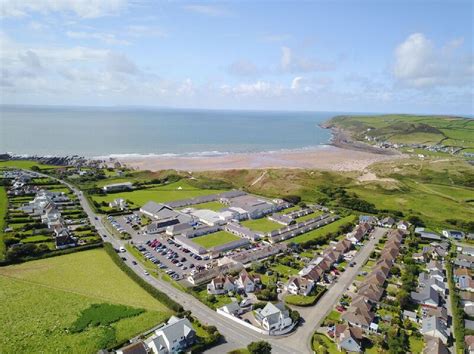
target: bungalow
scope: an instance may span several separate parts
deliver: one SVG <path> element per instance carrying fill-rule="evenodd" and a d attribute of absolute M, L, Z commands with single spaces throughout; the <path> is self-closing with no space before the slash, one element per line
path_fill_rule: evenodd
<path fill-rule="evenodd" d="M 421 227 L 417 227 L 415 230 L 415 234 L 418 234 L 423 239 L 435 241 L 441 241 L 441 236 L 435 233 L 431 232 L 425 231 L 425 229 Z"/>
<path fill-rule="evenodd" d="M 369 331 L 370 326 L 374 317 L 374 314 L 371 310 L 372 307 L 368 303 L 366 298 L 362 296 L 359 296 L 354 299 L 349 307 L 346 312 L 342 315 L 342 319 L 354 326 L 360 327 L 365 331 Z"/>
<path fill-rule="evenodd" d="M 363 337 L 362 330 L 358 327 L 354 327 L 343 324 L 338 324 L 335 328 L 334 335 L 338 349 L 341 351 L 354 352 L 362 352 L 362 343 Z"/>
<path fill-rule="evenodd" d="M 122 182 L 124 183 L 119 183 L 106 185 L 101 188 L 107 193 L 110 192 L 114 192 L 127 190 L 131 190 L 133 187 L 132 183 L 130 182 Z"/>
<path fill-rule="evenodd" d="M 457 283 L 461 277 L 466 277 L 470 276 L 470 270 L 465 268 L 456 268 L 453 273 L 454 281 Z"/>
<path fill-rule="evenodd" d="M 386 217 L 384 218 L 378 222 L 378 225 L 384 227 L 388 228 L 392 228 L 395 223 L 395 220 L 391 217 Z"/>
<path fill-rule="evenodd" d="M 308 295 L 309 295 L 312 290 L 315 282 L 310 279 L 298 276 L 294 276 L 289 279 L 287 286 L 287 290 L 290 294 L 307 296 Z"/>
<path fill-rule="evenodd" d="M 220 310 L 228 314 L 235 316 L 240 315 L 243 311 L 237 301 L 232 301 L 232 302 L 221 307 Z"/>
<path fill-rule="evenodd" d="M 383 294 L 384 290 L 384 288 L 380 286 L 374 284 L 368 283 L 363 283 L 363 285 L 359 287 L 358 291 L 358 295 L 364 296 L 368 299 L 373 303 L 375 303 L 379 302 Z"/>
<path fill-rule="evenodd" d="M 409 223 L 403 220 L 402 220 L 397 223 L 397 229 L 405 231 L 407 231 L 410 225 Z"/>
<path fill-rule="evenodd" d="M 464 255 L 459 253 L 454 261 L 454 263 L 457 267 L 470 269 L 474 269 L 474 256 Z"/>
<path fill-rule="evenodd" d="M 411 298 L 415 303 L 419 304 L 424 307 L 438 307 L 438 306 L 440 302 L 440 298 L 439 294 L 432 286 L 424 288 L 419 292 L 411 292 Z"/>
<path fill-rule="evenodd" d="M 154 335 L 145 341 L 145 342 L 154 354 L 164 354 L 185 352 L 184 351 L 196 342 L 196 334 L 190 322 L 187 318 L 179 318 L 172 316 L 169 320 L 166 325 L 156 330 Z"/>
<path fill-rule="evenodd" d="M 368 215 L 360 215 L 359 218 L 359 223 L 367 223 L 372 225 L 376 225 L 378 222 L 378 221 L 377 217 Z"/>
<path fill-rule="evenodd" d="M 212 280 L 207 286 L 207 290 L 208 294 L 218 295 L 225 294 L 229 292 L 232 292 L 236 290 L 236 286 L 233 277 L 229 275 L 225 276 L 221 274 Z"/>
<path fill-rule="evenodd" d="M 460 231 L 454 230 L 443 230 L 442 233 L 446 238 L 451 238 L 456 240 L 460 240 L 464 238 L 464 233 Z"/>
<path fill-rule="evenodd" d="M 257 309 L 255 312 L 255 317 L 262 327 L 264 329 L 270 332 L 276 331 L 280 331 L 285 329 L 292 325 L 292 320 L 289 315 L 289 311 L 285 307 L 283 303 L 278 303 L 274 304 L 269 301 L 263 309 Z"/>
<path fill-rule="evenodd" d="M 461 253 L 465 255 L 474 256 L 474 247 L 471 247 L 463 246 L 461 252 Z"/>
<path fill-rule="evenodd" d="M 458 279 L 457 285 L 460 290 L 466 290 L 464 291 L 474 292 L 474 281 L 471 276 L 463 276 Z"/>
<path fill-rule="evenodd" d="M 425 336 L 424 339 L 425 343 L 425 347 L 423 351 L 423 354 L 449 354 L 450 352 L 440 338 L 428 336 Z"/>
<path fill-rule="evenodd" d="M 465 337 L 465 341 L 467 352 L 469 354 L 474 354 L 474 335 L 469 335 Z"/>
<path fill-rule="evenodd" d="M 261 282 L 259 277 L 251 275 L 244 269 L 240 273 L 235 283 L 238 289 L 241 289 L 247 293 L 253 293 L 258 286 L 259 286 Z"/>
<path fill-rule="evenodd" d="M 139 341 L 130 344 L 121 348 L 116 351 L 117 354 L 148 354 L 148 348 L 144 342 L 143 341 Z M 101 351 L 97 352 L 100 353 L 100 352 Z"/>
<path fill-rule="evenodd" d="M 442 306 L 440 306 L 436 308 L 427 308 L 423 309 L 423 317 L 432 317 L 432 316 L 436 317 L 447 325 L 448 323 L 448 317 L 449 319 L 448 313 L 446 307 Z"/>
<path fill-rule="evenodd" d="M 449 336 L 448 330 L 445 324 L 438 317 L 433 316 L 427 317 L 423 319 L 422 323 L 422 327 L 420 331 L 423 335 L 438 338 L 445 344 L 447 343 Z"/>
<path fill-rule="evenodd" d="M 431 260 L 427 265 L 427 269 L 429 272 L 437 270 L 442 271 L 444 269 L 441 262 L 433 260 Z"/>

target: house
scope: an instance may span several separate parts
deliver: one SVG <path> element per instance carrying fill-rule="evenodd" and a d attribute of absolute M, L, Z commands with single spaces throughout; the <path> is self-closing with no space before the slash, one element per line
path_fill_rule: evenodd
<path fill-rule="evenodd" d="M 460 240 L 464 238 L 464 233 L 460 231 L 454 230 L 443 230 L 442 233 L 446 238 L 452 238 L 450 239 Z"/>
<path fill-rule="evenodd" d="M 467 352 L 469 354 L 474 354 L 474 335 L 469 335 L 465 337 L 465 341 Z"/>
<path fill-rule="evenodd" d="M 442 271 L 443 271 L 443 267 L 440 261 L 431 260 L 427 265 L 427 269 L 429 272 L 437 270 Z"/>
<path fill-rule="evenodd" d="M 307 296 L 308 295 L 309 295 L 313 288 L 314 284 L 314 283 L 311 279 L 305 278 L 298 276 L 294 276 L 289 279 L 287 286 L 287 290 L 290 294 Z"/>
<path fill-rule="evenodd" d="M 402 220 L 397 223 L 397 229 L 405 231 L 407 231 L 410 225 L 409 223 L 403 220 Z"/>
<path fill-rule="evenodd" d="M 235 316 L 240 315 L 243 311 L 237 301 L 232 301 L 232 302 L 221 307 L 220 310 L 228 314 Z"/>
<path fill-rule="evenodd" d="M 383 294 L 384 290 L 384 288 L 380 286 L 373 284 L 369 282 L 364 282 L 359 288 L 357 294 L 365 297 L 368 299 L 373 303 L 375 303 L 379 302 Z"/>
<path fill-rule="evenodd" d="M 374 216 L 368 215 L 360 215 L 359 218 L 359 223 L 367 223 L 372 225 L 376 225 L 378 222 L 378 218 Z"/>
<path fill-rule="evenodd" d="M 450 352 L 440 338 L 428 336 L 425 336 L 424 339 L 425 343 L 425 347 L 423 351 L 423 354 L 449 354 Z"/>
<path fill-rule="evenodd" d="M 439 294 L 432 286 L 424 288 L 419 292 L 411 292 L 411 299 L 416 303 L 426 307 L 438 307 L 438 306 L 440 302 L 440 298 Z"/>
<path fill-rule="evenodd" d="M 207 286 L 207 290 L 208 294 L 219 295 L 223 294 L 227 294 L 228 292 L 232 292 L 236 290 L 236 286 L 233 277 L 229 275 L 225 276 L 221 274 L 212 280 Z"/>
<path fill-rule="evenodd" d="M 392 228 L 395 223 L 395 220 L 391 217 L 386 217 L 384 218 L 378 222 L 378 225 L 384 227 L 388 228 Z"/>
<path fill-rule="evenodd" d="M 342 315 L 342 319 L 350 324 L 361 328 L 365 331 L 368 331 L 374 317 L 374 314 L 371 310 L 371 306 L 363 296 L 359 296 L 354 299 L 349 307 L 346 312 Z"/>
<path fill-rule="evenodd" d="M 362 330 L 358 327 L 353 327 L 349 325 L 341 324 L 335 325 L 334 336 L 338 348 L 341 352 L 343 350 L 349 352 L 362 352 L 362 343 L 363 335 Z"/>
<path fill-rule="evenodd" d="M 140 341 L 133 343 L 121 348 L 115 352 L 118 354 L 148 354 L 148 348 L 144 342 L 143 341 Z"/>
<path fill-rule="evenodd" d="M 439 270 L 432 270 L 429 274 L 430 277 L 439 280 L 440 282 L 444 282 L 445 277 L 443 272 Z"/>
<path fill-rule="evenodd" d="M 470 270 L 465 268 L 456 268 L 453 273 L 454 280 L 456 283 L 458 282 L 460 278 L 467 277 L 471 276 L 470 275 Z"/>
<path fill-rule="evenodd" d="M 425 229 L 421 227 L 417 227 L 416 229 L 415 227 L 415 234 L 419 234 L 422 239 L 438 241 L 441 241 L 441 236 L 432 232 L 425 231 Z"/>
<path fill-rule="evenodd" d="M 461 252 L 461 253 L 465 255 L 474 256 L 474 247 L 471 247 L 463 246 Z"/>
<path fill-rule="evenodd" d="M 154 335 L 145 341 L 145 342 L 154 354 L 165 354 L 178 353 L 182 352 L 196 342 L 196 334 L 190 322 L 187 318 L 180 318 L 173 316 L 171 316 L 166 325 L 156 330 Z"/>
<path fill-rule="evenodd" d="M 420 331 L 424 336 L 429 336 L 433 337 L 438 338 L 445 344 L 447 343 L 449 336 L 448 330 L 445 324 L 438 317 L 432 316 L 431 317 L 427 317 L 422 320 L 422 327 Z"/>
<path fill-rule="evenodd" d="M 109 203 L 109 207 L 118 209 L 122 211 L 128 209 L 128 203 L 122 198 L 116 198 L 111 202 Z"/>
<path fill-rule="evenodd" d="M 425 308 L 423 309 L 423 313 L 424 317 L 429 317 L 434 316 L 445 323 L 447 326 L 448 322 L 448 313 L 446 307 L 442 306 L 440 306 L 436 308 Z"/>
<path fill-rule="evenodd" d="M 258 286 L 259 286 L 261 282 L 259 277 L 251 275 L 244 269 L 240 273 L 235 283 L 237 287 L 237 288 L 241 289 L 247 293 L 253 293 Z"/>
<path fill-rule="evenodd" d="M 103 190 L 108 193 L 109 192 L 114 192 L 121 191 L 130 190 L 134 187 L 133 186 L 131 182 L 122 182 L 124 183 L 119 183 L 106 185 L 102 187 Z"/>
<path fill-rule="evenodd" d="M 289 311 L 285 307 L 283 303 L 278 303 L 274 304 L 269 301 L 263 309 L 257 309 L 255 312 L 255 317 L 262 327 L 270 332 L 276 331 L 280 331 L 287 328 L 292 325 L 292 320 L 289 315 Z"/>
<path fill-rule="evenodd" d="M 76 246 L 77 241 L 75 237 L 72 236 L 70 232 L 67 228 L 62 227 L 55 230 L 55 235 L 54 237 L 56 249 L 63 249 Z"/>
<path fill-rule="evenodd" d="M 454 263 L 457 267 L 470 269 L 474 269 L 474 256 L 465 255 L 461 254 L 457 254 L 457 256 L 455 260 L 454 259 Z"/>
<path fill-rule="evenodd" d="M 474 281 L 471 276 L 464 276 L 460 277 L 457 283 L 458 288 L 461 290 L 469 291 L 470 292 L 474 292 Z"/>

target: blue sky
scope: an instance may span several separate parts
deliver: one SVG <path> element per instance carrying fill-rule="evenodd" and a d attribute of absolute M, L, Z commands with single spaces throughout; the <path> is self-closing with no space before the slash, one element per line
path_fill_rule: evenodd
<path fill-rule="evenodd" d="M 205 108 L 341 111 L 473 114 L 473 6 L 471 1 L 263 1 L 199 2 L 128 0 L 1 0 L 1 103 L 14 104 L 110 105 L 136 105 Z"/>

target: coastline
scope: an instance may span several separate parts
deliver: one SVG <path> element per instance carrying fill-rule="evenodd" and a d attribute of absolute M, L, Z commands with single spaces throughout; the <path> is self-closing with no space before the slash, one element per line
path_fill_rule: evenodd
<path fill-rule="evenodd" d="M 182 171 L 202 171 L 244 169 L 263 169 L 274 168 L 315 169 L 337 171 L 361 171 L 373 163 L 402 157 L 402 154 L 383 154 L 340 147 L 331 145 L 325 145 L 309 149 L 282 151 L 247 153 L 233 153 L 211 156 L 182 156 L 132 155 L 110 158 L 109 163 L 119 162 L 133 169 L 154 171 L 170 169 Z"/>

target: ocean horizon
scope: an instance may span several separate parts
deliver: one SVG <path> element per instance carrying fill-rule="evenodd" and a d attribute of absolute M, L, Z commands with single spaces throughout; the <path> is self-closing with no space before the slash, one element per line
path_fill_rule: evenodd
<path fill-rule="evenodd" d="M 239 153 L 291 151 L 296 150 L 324 148 L 330 141 L 331 131 L 318 126 L 331 117 L 341 114 L 353 114 L 346 112 L 298 112 L 276 111 L 247 111 L 129 107 L 86 107 L 14 106 L 6 105 L 0 107 L 0 123 L 1 131 L 0 152 L 21 155 L 63 156 L 74 155 L 93 157 L 161 156 L 165 157 L 182 156 L 212 156 Z"/>

